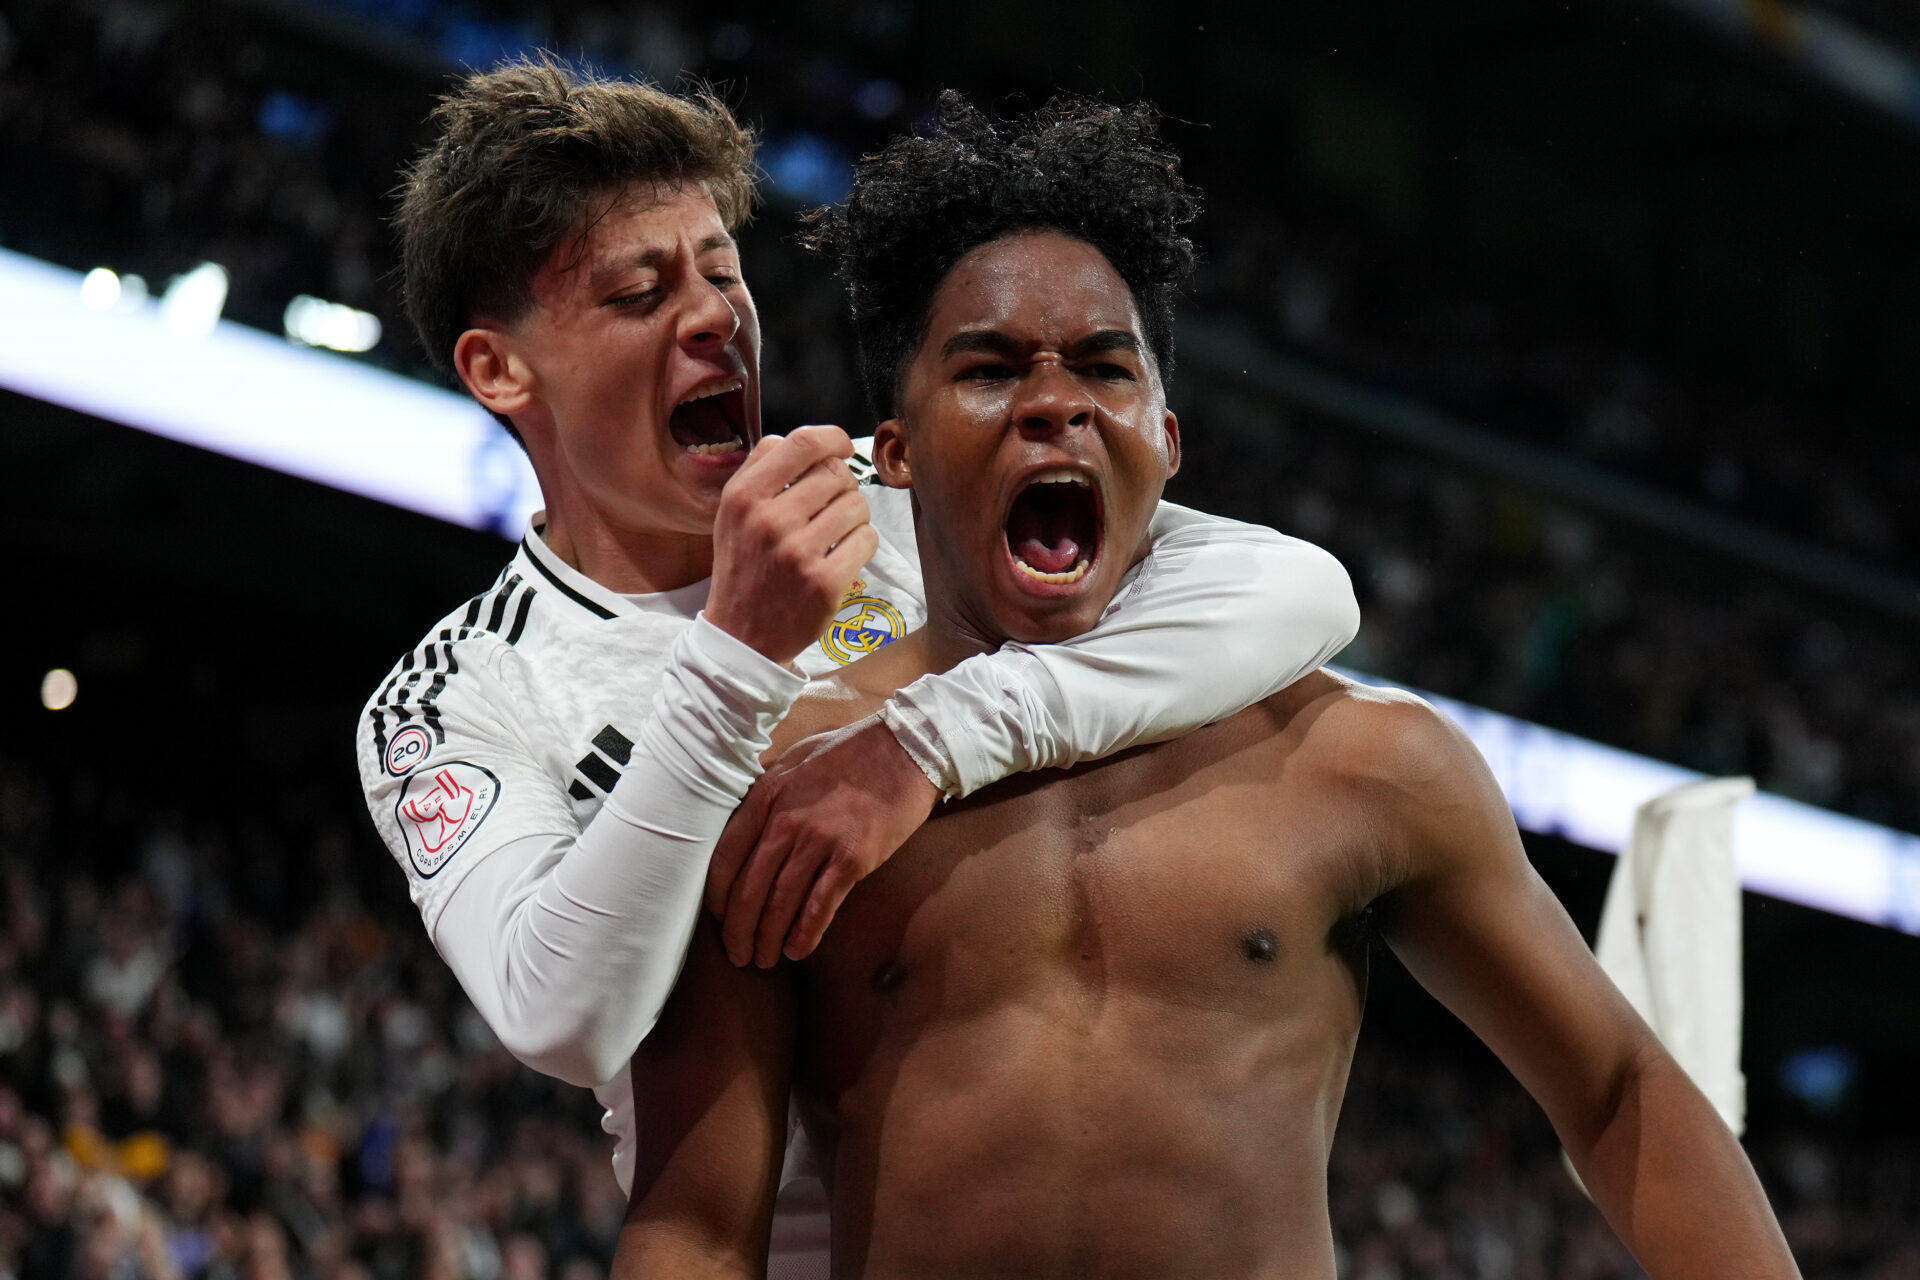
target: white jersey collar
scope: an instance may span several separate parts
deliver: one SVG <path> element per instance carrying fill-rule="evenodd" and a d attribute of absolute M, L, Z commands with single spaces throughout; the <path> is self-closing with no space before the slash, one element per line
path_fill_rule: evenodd
<path fill-rule="evenodd" d="M 566 563 L 547 546 L 544 539 L 545 511 L 533 514 L 529 532 L 523 540 L 517 557 L 525 561 L 532 579 L 543 580 L 579 609 L 602 620 L 639 613 L 664 613 L 691 618 L 705 605 L 711 581 L 710 577 L 675 589 L 658 593 L 624 594 L 612 591 Z"/>

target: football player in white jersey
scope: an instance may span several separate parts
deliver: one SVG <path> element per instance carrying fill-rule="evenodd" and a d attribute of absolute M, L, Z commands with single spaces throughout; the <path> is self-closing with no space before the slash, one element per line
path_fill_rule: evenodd
<path fill-rule="evenodd" d="M 633 1168 L 629 1057 L 654 1023 L 686 953 L 717 839 L 758 773 L 770 733 L 806 681 L 918 625 L 924 607 L 907 495 L 857 486 L 845 433 L 815 426 L 761 439 L 757 320 L 732 235 L 750 206 L 752 139 L 716 100 L 584 76 L 543 59 L 469 76 L 437 108 L 438 135 L 408 172 L 398 219 L 408 310 L 428 352 L 514 433 L 529 453 L 547 505 L 495 585 L 448 614 L 381 684 L 358 722 L 358 763 L 370 810 L 441 953 L 502 1043 L 531 1067 L 598 1091 L 624 1190 Z M 906 688 L 881 712 L 782 761 L 716 878 L 735 960 L 806 954 L 850 885 L 899 846 L 937 802 L 1025 769 L 1060 766 L 1184 732 L 1246 707 L 1322 664 L 1352 638 L 1358 615 L 1346 573 L 1324 551 L 1269 531 L 1162 506 L 1149 552 L 1098 626 L 1070 644 L 1004 648 Z"/>

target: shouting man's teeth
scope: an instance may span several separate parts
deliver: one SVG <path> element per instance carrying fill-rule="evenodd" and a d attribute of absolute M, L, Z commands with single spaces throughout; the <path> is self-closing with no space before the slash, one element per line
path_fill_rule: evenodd
<path fill-rule="evenodd" d="M 723 379 L 706 385 L 689 395 L 673 408 L 669 416 L 668 427 L 674 442 L 691 454 L 704 457 L 725 456 L 744 449 L 742 420 L 743 408 L 738 397 L 744 386 L 741 379 Z"/>
<path fill-rule="evenodd" d="M 1016 554 L 1013 558 L 1015 564 L 1022 573 L 1040 582 L 1057 585 L 1071 584 L 1078 581 L 1086 575 L 1090 566 L 1090 561 L 1083 557 L 1070 569 L 1062 572 L 1050 573 L 1039 570 L 1030 565 Z"/>
<path fill-rule="evenodd" d="M 740 390 L 744 384 L 738 380 L 731 380 L 711 385 L 688 396 L 681 404 L 686 405 L 699 400 Z"/>

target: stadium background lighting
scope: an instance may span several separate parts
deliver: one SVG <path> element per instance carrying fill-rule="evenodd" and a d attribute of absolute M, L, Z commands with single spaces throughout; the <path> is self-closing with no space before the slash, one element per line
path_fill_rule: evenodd
<path fill-rule="evenodd" d="M 69 670 L 64 668 L 55 668 L 47 672 L 41 681 L 40 694 L 43 706 L 50 711 L 59 711 L 71 706 L 77 697 L 78 687 L 77 677 Z"/>
<path fill-rule="evenodd" d="M 82 306 L 91 311 L 111 311 L 121 299 L 122 285 L 119 276 L 110 269 L 100 267 L 90 271 L 83 277 L 80 287 L 80 298 Z"/>
<path fill-rule="evenodd" d="M 381 340 L 382 327 L 378 318 L 370 313 L 308 295 L 298 295 L 288 304 L 283 316 L 284 331 L 288 339 L 302 345 L 355 353 L 372 350 Z"/>
<path fill-rule="evenodd" d="M 224 268 L 215 263 L 203 263 L 171 280 L 159 304 L 159 321 L 167 331 L 184 337 L 201 338 L 211 334 L 219 322 L 228 291 L 228 275 Z"/>
<path fill-rule="evenodd" d="M 192 338 L 164 323 L 151 301 L 100 312 L 83 306 L 79 274 L 0 250 L 0 383 L 44 400 L 458 523 L 518 538 L 540 498 L 525 457 L 492 419 L 468 398 L 331 353 L 217 319 L 204 337 Z M 1754 890 L 1920 936 L 1920 837 L 1762 791 L 1735 810 L 1735 853 L 1743 883 Z M 1637 805 L 1702 774 L 1450 699 L 1427 695 L 1467 731 L 1492 768 L 1522 828 L 1613 854 L 1624 849 Z"/>

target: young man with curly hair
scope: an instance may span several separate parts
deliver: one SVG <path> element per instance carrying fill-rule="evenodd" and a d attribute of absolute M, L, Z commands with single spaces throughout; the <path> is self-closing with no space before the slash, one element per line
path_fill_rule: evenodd
<path fill-rule="evenodd" d="M 833 932 L 798 966 L 741 972 L 704 930 L 657 1029 L 635 1057 L 640 1162 L 615 1272 L 619 1277 L 761 1275 L 790 1095 L 817 1148 L 832 1210 L 834 1276 L 879 1278 L 1335 1277 L 1325 1173 L 1367 985 L 1367 924 L 1496 1051 L 1541 1102 L 1605 1215 L 1655 1278 L 1793 1277 L 1795 1269 L 1739 1144 L 1605 976 L 1527 860 L 1499 789 L 1464 736 L 1418 698 L 1316 673 L 1237 716 L 1174 741 L 1072 769 L 1005 782 L 944 810 L 848 897 Z M 1056 644 L 1093 626 L 1147 552 L 1152 507 L 1180 458 L 1180 425 L 1165 403 L 1171 296 L 1192 264 L 1180 227 L 1195 209 L 1145 109 L 1063 105 L 1005 132 L 950 96 L 934 137 L 901 139 L 863 165 L 847 205 L 821 215 L 815 236 L 848 280 L 870 389 L 888 408 L 873 455 L 885 484 L 912 492 L 929 611 L 926 625 L 799 702 L 783 732 L 809 732 L 867 712 L 903 683 L 1011 641 Z"/>
<path fill-rule="evenodd" d="M 716 843 L 759 769 L 768 736 L 807 681 L 906 632 L 924 615 L 906 494 L 874 489 L 871 509 L 848 465 L 854 446 L 837 426 L 762 436 L 758 387 L 759 322 L 733 236 L 751 206 L 753 140 L 717 100 L 580 74 L 544 58 L 466 77 L 437 108 L 438 135 L 407 173 L 397 220 L 408 309 L 428 354 L 513 431 L 530 456 L 547 505 L 494 585 L 448 614 L 381 684 L 358 722 L 358 765 L 370 810 L 441 953 L 499 1039 L 528 1065 L 599 1092 L 624 1187 L 633 1155 L 629 1057 L 655 1020 L 687 950 Z M 905 688 L 862 721 L 784 761 L 721 846 L 727 894 L 717 901 L 740 960 L 806 954 L 852 883 L 886 858 L 945 794 L 962 795 L 1015 771 L 1064 764 L 1189 730 L 1252 703 L 1327 659 L 1352 636 L 1358 616 L 1344 572 L 1322 551 L 1273 533 L 1163 506 L 1134 589 L 1074 645 L 1002 648 Z"/>

